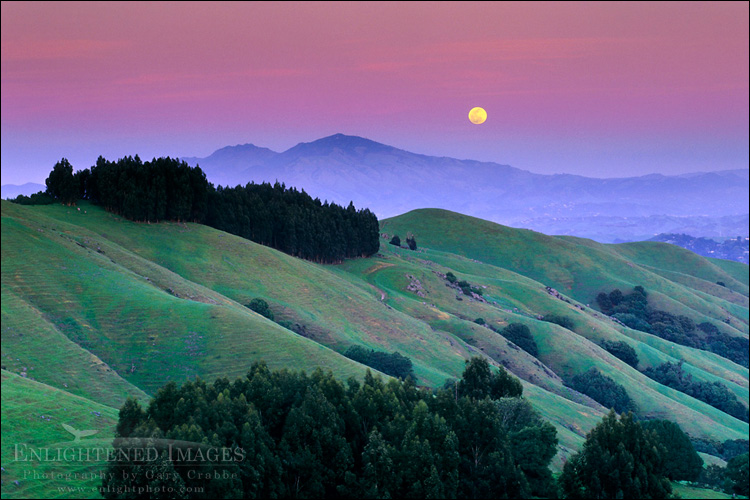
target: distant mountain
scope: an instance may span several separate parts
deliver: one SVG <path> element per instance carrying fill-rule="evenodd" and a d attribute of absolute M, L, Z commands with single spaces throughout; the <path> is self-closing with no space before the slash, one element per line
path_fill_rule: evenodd
<path fill-rule="evenodd" d="M 683 234 L 660 234 L 648 240 L 668 243 L 682 247 L 692 251 L 702 256 L 737 261 L 745 264 L 749 264 L 750 246 L 750 240 L 746 237 L 727 238 L 722 241 L 717 241 L 713 239 L 703 237 L 697 238 Z"/>
<path fill-rule="evenodd" d="M 46 190 L 46 186 L 34 183 L 26 183 L 22 185 L 7 184 L 1 186 L 0 198 L 5 199 L 9 199 L 16 198 L 17 196 L 22 194 L 26 196 L 42 191 Z"/>
<path fill-rule="evenodd" d="M 301 143 L 281 153 L 249 144 L 223 148 L 205 158 L 182 158 L 191 165 L 199 165 L 216 186 L 278 181 L 304 190 L 314 197 L 344 205 L 352 201 L 358 207 L 368 207 L 381 219 L 419 208 L 442 208 L 517 227 L 542 228 L 549 234 L 566 234 L 594 238 L 607 243 L 619 239 L 645 239 L 661 232 L 685 232 L 685 219 L 662 219 L 657 227 L 648 218 L 659 216 L 678 218 L 701 217 L 710 227 L 722 217 L 747 215 L 748 209 L 748 171 L 740 170 L 670 176 L 657 174 L 627 178 L 597 179 L 574 175 L 542 175 L 495 163 L 416 154 L 360 137 L 337 134 L 308 143 Z M 746 218 L 727 228 L 729 234 L 748 234 Z M 613 232 L 601 232 L 601 221 L 607 221 Z"/>

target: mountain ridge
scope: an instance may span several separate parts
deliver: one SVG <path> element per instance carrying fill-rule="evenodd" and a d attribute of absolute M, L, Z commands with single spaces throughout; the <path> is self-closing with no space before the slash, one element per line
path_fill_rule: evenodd
<path fill-rule="evenodd" d="M 230 161 L 214 156 L 224 148 L 204 158 L 182 157 L 192 166 L 199 165 L 215 185 L 243 185 L 249 182 L 282 182 L 289 186 L 302 187 L 312 196 L 342 205 L 354 202 L 356 206 L 367 207 L 382 219 L 425 207 L 442 208 L 507 225 L 532 229 L 544 227 L 545 232 L 593 238 L 601 242 L 646 239 L 663 232 L 686 232 L 685 226 L 671 220 L 657 225 L 648 217 L 706 217 L 710 219 L 747 214 L 748 196 L 747 176 L 741 169 L 670 176 L 659 174 L 631 177 L 593 178 L 570 174 L 538 174 L 500 163 L 432 156 L 414 153 L 358 136 L 336 134 L 313 141 L 300 143 L 282 152 L 276 152 L 253 145 L 248 148 L 234 145 Z M 609 234 L 600 231 L 600 217 L 617 218 Z M 731 225 L 726 231 L 744 235 L 749 230 L 739 222 Z M 575 224 L 568 223 L 568 219 L 577 219 Z"/>

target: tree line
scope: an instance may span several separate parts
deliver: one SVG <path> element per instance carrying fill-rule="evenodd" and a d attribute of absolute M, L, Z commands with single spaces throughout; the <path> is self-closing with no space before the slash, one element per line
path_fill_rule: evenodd
<path fill-rule="evenodd" d="M 696 325 L 692 319 L 683 315 L 675 315 L 649 306 L 647 293 L 642 286 L 636 286 L 631 293 L 625 294 L 619 289 L 612 290 L 609 294 L 602 292 L 597 295 L 596 300 L 601 312 L 615 318 L 628 327 L 653 334 L 663 339 L 683 345 L 715 353 L 747 368 L 750 362 L 748 351 L 749 345 L 747 338 L 735 337 L 720 331 L 716 326 L 709 322 L 703 322 Z"/>
<path fill-rule="evenodd" d="M 113 162 L 100 156 L 93 167 L 73 173 L 73 168 L 67 159 L 57 162 L 46 181 L 46 196 L 20 197 L 13 201 L 26 204 L 36 201 L 43 203 L 53 199 L 69 205 L 80 199 L 89 200 L 111 212 L 135 221 L 190 221 L 204 224 L 279 250 L 297 257 L 324 263 L 338 262 L 347 258 L 373 255 L 379 248 L 379 224 L 376 216 L 367 209 L 357 210 L 352 203 L 345 208 L 334 203 L 322 202 L 304 192 L 277 182 L 231 187 L 213 186 L 199 167 L 190 167 L 186 162 L 167 157 L 144 162 L 137 155 L 125 157 Z"/>
<path fill-rule="evenodd" d="M 645 369 L 642 373 L 661 384 L 677 390 L 706 403 L 744 422 L 750 422 L 749 409 L 739 401 L 736 395 L 720 382 L 716 381 L 710 383 L 694 380 L 690 374 L 684 371 L 682 359 L 677 363 L 666 362 L 658 366 Z"/>

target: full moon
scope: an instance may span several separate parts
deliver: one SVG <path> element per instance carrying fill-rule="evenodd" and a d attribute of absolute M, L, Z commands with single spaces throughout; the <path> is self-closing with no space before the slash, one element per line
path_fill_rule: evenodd
<path fill-rule="evenodd" d="M 480 124 L 484 123 L 487 118 L 487 113 L 483 108 L 479 107 L 475 107 L 470 110 L 468 116 L 470 121 L 475 124 Z"/>

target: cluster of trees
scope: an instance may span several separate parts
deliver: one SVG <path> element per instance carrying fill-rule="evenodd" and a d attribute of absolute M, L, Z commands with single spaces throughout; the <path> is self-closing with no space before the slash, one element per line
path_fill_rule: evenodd
<path fill-rule="evenodd" d="M 345 351 L 344 355 L 353 360 L 392 376 L 403 379 L 414 375 L 413 370 L 413 364 L 410 358 L 402 355 L 398 352 L 388 353 L 365 348 L 361 346 L 356 345 L 350 347 Z"/>
<path fill-rule="evenodd" d="M 729 494 L 740 495 L 746 497 L 750 496 L 750 456 L 747 452 L 736 456 L 728 460 L 726 467 L 721 467 L 714 464 L 707 466 L 702 472 L 697 482 L 705 486 L 723 491 Z"/>
<path fill-rule="evenodd" d="M 645 375 L 661 384 L 677 390 L 706 403 L 732 416 L 745 422 L 750 421 L 749 411 L 726 386 L 717 381 L 709 383 L 693 380 L 692 376 L 684 371 L 682 359 L 677 363 L 666 362 L 654 368 L 648 368 L 643 371 Z"/>
<path fill-rule="evenodd" d="M 311 197 L 306 193 L 278 183 L 214 188 L 199 167 L 192 168 L 186 162 L 166 157 L 143 163 L 137 155 L 112 162 L 100 156 L 93 167 L 75 173 L 67 159 L 63 159 L 55 165 L 46 182 L 48 196 L 68 205 L 79 199 L 87 199 L 118 215 L 137 221 L 191 221 L 205 224 L 302 258 L 319 262 L 338 262 L 347 258 L 373 255 L 379 248 L 379 225 L 376 216 L 367 209 L 356 210 L 352 203 L 346 208 Z M 16 201 L 30 203 L 29 198 Z"/>
<path fill-rule="evenodd" d="M 484 357 L 468 361 L 462 379 L 448 388 L 425 392 L 409 381 L 383 381 L 368 372 L 362 383 L 352 378 L 345 384 L 318 369 L 310 377 L 303 372 L 271 371 L 263 364 L 254 364 L 246 377 L 231 382 L 221 378 L 210 384 L 197 380 L 178 387 L 174 382 L 159 390 L 146 409 L 130 398 L 120 411 L 114 444 L 115 455 L 103 477 L 101 492 L 105 498 L 133 497 L 133 488 L 144 487 L 142 497 L 159 496 L 153 489 L 160 486 L 162 496 L 177 497 L 180 491 L 199 491 L 200 498 L 270 498 L 279 497 L 318 498 L 463 498 L 556 497 L 556 486 L 548 466 L 557 450 L 556 428 L 542 419 L 515 390 L 495 392 L 502 387 Z M 156 454 L 143 453 L 134 443 L 158 449 Z M 190 460 L 206 448 L 200 460 Z M 159 454 L 159 443 L 165 443 Z"/>
<path fill-rule="evenodd" d="M 710 440 L 693 438 L 692 442 L 697 451 L 717 456 L 726 461 L 728 461 L 737 456 L 750 452 L 750 441 L 743 439 L 727 440 L 723 442 L 719 442 Z"/>
<path fill-rule="evenodd" d="M 528 353 L 535 357 L 538 355 L 538 346 L 533 337 L 530 330 L 526 325 L 518 323 L 512 323 L 500 330 L 498 330 L 493 327 L 489 327 Z"/>
<path fill-rule="evenodd" d="M 638 368 L 639 359 L 635 349 L 626 342 L 622 341 L 609 341 L 605 340 L 601 342 L 601 347 L 616 357 L 634 368 Z"/>
<path fill-rule="evenodd" d="M 93 167 L 75 173 L 78 178 L 78 198 L 87 199 L 102 206 L 107 210 L 131 220 L 156 222 L 161 220 L 205 222 L 208 204 L 208 196 L 209 184 L 200 168 L 191 168 L 186 162 L 170 158 L 155 158 L 144 163 L 137 155 L 122 158 L 114 162 L 100 156 Z M 48 194 L 57 197 L 52 186 L 66 183 L 64 179 L 70 175 L 69 170 L 65 175 L 57 177 L 53 182 L 54 171 L 47 180 Z"/>
<path fill-rule="evenodd" d="M 613 409 L 619 413 L 623 413 L 637 410 L 636 405 L 629 396 L 625 388 L 595 368 L 592 368 L 582 374 L 576 375 L 570 380 L 569 386 L 575 390 L 584 394 L 590 397 L 607 408 Z"/>
<path fill-rule="evenodd" d="M 543 316 L 540 320 L 556 324 L 572 331 L 574 330 L 575 324 L 572 319 L 566 316 L 549 313 Z"/>
<path fill-rule="evenodd" d="M 750 345 L 747 338 L 732 336 L 722 332 L 713 324 L 706 322 L 696 325 L 692 319 L 683 315 L 676 315 L 649 307 L 648 302 L 648 294 L 642 286 L 635 286 L 631 294 L 623 294 L 618 288 L 609 293 L 602 292 L 597 295 L 596 302 L 603 313 L 617 319 L 628 327 L 656 335 L 666 340 L 691 347 L 712 352 L 748 368 L 750 359 L 748 352 Z"/>

